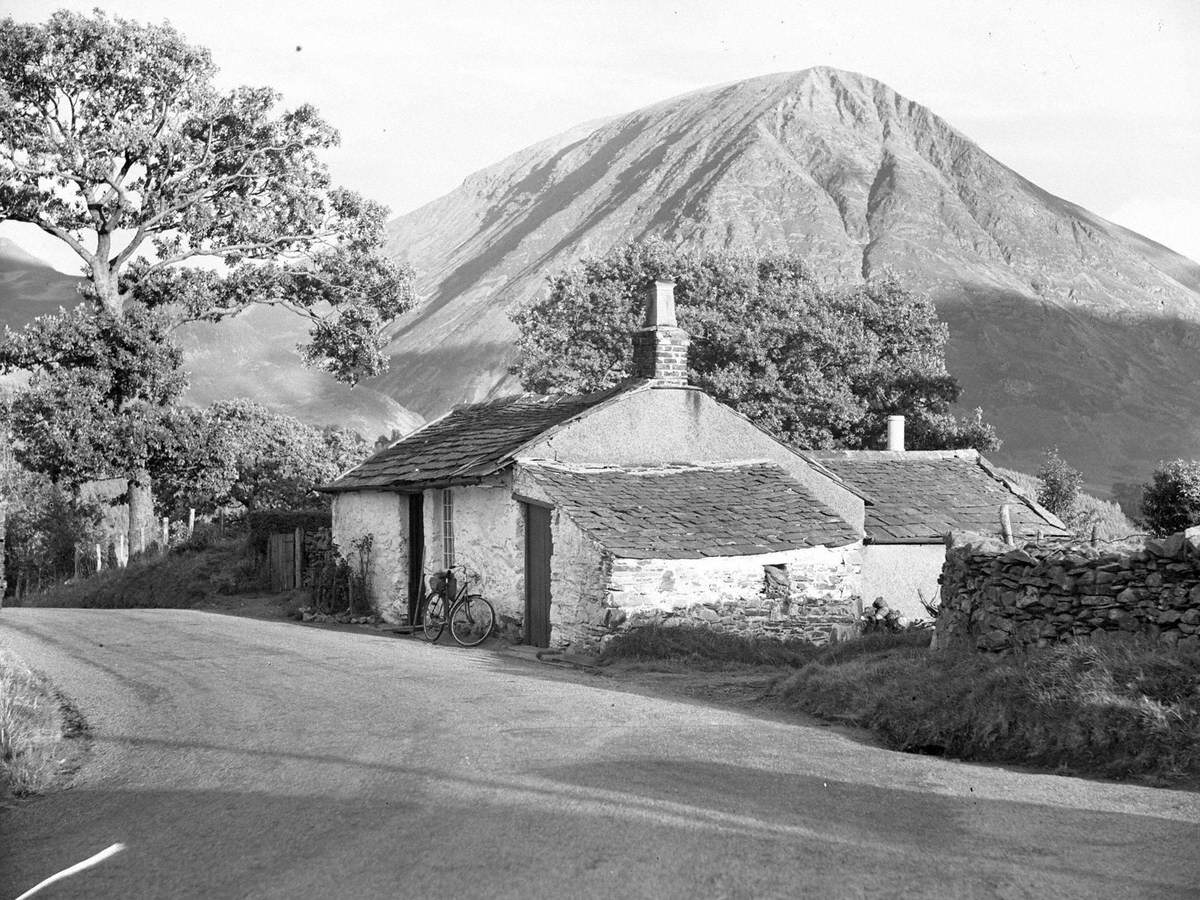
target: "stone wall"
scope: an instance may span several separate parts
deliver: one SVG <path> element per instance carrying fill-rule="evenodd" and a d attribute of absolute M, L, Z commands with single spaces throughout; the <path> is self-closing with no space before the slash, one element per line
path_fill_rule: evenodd
<path fill-rule="evenodd" d="M 620 631 L 644 625 L 697 625 L 754 636 L 797 637 L 825 644 L 834 633 L 843 638 L 854 631 L 861 608 L 861 544 L 837 548 L 820 547 L 751 556 L 688 559 L 631 559 L 611 557 L 583 539 L 565 545 L 557 538 L 552 565 L 556 585 L 564 580 L 559 569 L 570 571 L 577 582 L 569 603 L 561 603 L 560 593 L 554 593 L 552 645 L 593 649 Z M 770 584 L 766 567 L 786 570 L 782 586 Z M 558 534 L 569 531 L 560 525 Z"/>
<path fill-rule="evenodd" d="M 1167 642 L 1200 646 L 1200 527 L 1160 541 L 1147 541 L 1144 547 L 1107 548 L 1076 544 L 1043 547 L 1027 544 L 1017 549 L 978 535 L 954 534 L 947 550 L 941 581 L 941 612 L 937 624 L 939 643 L 945 646 L 966 646 L 991 651 L 1008 650 L 1112 632 L 1143 633 Z"/>

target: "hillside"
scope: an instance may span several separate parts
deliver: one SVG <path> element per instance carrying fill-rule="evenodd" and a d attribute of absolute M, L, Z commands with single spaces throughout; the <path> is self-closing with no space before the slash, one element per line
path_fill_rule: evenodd
<path fill-rule="evenodd" d="M 390 249 L 417 269 L 425 303 L 398 325 L 391 346 L 393 369 L 372 385 L 427 417 L 451 405 L 517 388 L 505 374 L 514 333 L 507 311 L 544 285 L 546 274 L 627 240 L 655 235 L 682 246 L 796 249 L 826 276 L 843 281 L 893 272 L 912 287 L 930 292 L 951 328 L 949 366 L 965 388 L 963 407 L 983 406 L 1007 442 L 996 459 L 1025 470 L 1037 469 L 1043 446 L 1055 445 L 1104 493 L 1113 481 L 1143 481 L 1158 458 L 1198 454 L 1200 432 L 1200 265 L 1046 192 L 990 156 L 930 110 L 861 75 L 821 67 L 702 90 L 549 139 L 467 178 L 456 191 L 390 223 Z"/>
<path fill-rule="evenodd" d="M 192 383 L 184 400 L 199 405 L 234 397 L 248 397 L 314 425 L 342 424 L 356 429 L 370 439 L 397 429 L 407 433 L 423 421 L 394 400 L 364 385 L 353 389 L 340 384 L 321 371 L 302 366 L 294 347 L 306 338 L 302 321 L 282 311 L 256 308 L 226 323 L 188 325 L 178 331 Z M 20 326 L 34 317 L 78 302 L 76 279 L 50 267 L 9 239 L 0 238 L 0 325 Z"/>

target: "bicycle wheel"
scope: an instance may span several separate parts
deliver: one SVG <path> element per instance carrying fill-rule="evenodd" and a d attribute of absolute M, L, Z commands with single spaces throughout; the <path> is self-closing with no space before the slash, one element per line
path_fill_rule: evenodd
<path fill-rule="evenodd" d="M 451 611 L 449 624 L 452 636 L 462 646 L 476 646 L 490 635 L 495 623 L 495 614 L 492 605 L 480 595 L 469 595 L 457 603 Z"/>
<path fill-rule="evenodd" d="M 445 599 L 441 592 L 430 595 L 424 608 L 422 623 L 424 637 L 431 642 L 437 641 L 446 626 Z"/>

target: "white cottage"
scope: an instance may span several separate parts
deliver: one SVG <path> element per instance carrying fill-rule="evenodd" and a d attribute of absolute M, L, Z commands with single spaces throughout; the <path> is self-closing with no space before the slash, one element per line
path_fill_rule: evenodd
<path fill-rule="evenodd" d="M 535 646 L 593 647 L 615 631 L 640 623 L 691 621 L 737 631 L 827 639 L 832 630 L 853 628 L 860 606 L 864 496 L 823 465 L 788 448 L 686 381 L 687 336 L 675 321 L 672 285 L 659 282 L 651 291 L 645 326 L 635 334 L 635 378 L 613 389 L 585 396 L 513 396 L 457 408 L 366 460 L 332 485 L 334 538 L 343 549 L 366 534 L 372 534 L 371 601 L 386 618 L 401 622 L 411 615 L 424 577 L 455 564 L 465 565 L 496 609 L 501 629 Z"/>

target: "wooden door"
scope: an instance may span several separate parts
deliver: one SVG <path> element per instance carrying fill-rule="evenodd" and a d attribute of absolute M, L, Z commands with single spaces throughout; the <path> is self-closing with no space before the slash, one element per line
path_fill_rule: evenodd
<path fill-rule="evenodd" d="M 409 602 L 409 622 L 414 623 L 422 589 L 424 538 L 423 493 L 408 495 L 408 543 L 409 575 L 408 580 Z"/>
<path fill-rule="evenodd" d="M 297 558 L 297 532 L 287 534 L 270 534 L 268 540 L 268 555 L 267 562 L 269 574 L 269 588 L 271 592 L 277 593 L 294 589 L 297 585 L 296 580 Z"/>
<path fill-rule="evenodd" d="M 525 544 L 525 574 L 526 596 L 525 623 L 525 642 L 537 647 L 548 647 L 550 636 L 550 562 L 553 549 L 550 528 L 550 509 L 532 504 L 525 504 L 526 539 Z"/>

